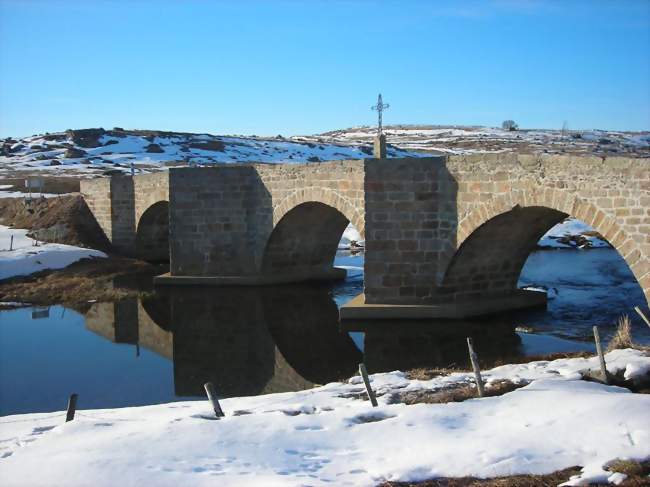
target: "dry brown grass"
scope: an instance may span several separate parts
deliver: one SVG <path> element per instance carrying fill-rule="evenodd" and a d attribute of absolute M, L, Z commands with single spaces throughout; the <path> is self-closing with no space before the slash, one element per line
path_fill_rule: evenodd
<path fill-rule="evenodd" d="M 423 390 L 404 392 L 394 392 L 390 401 L 392 403 L 401 403 L 409 405 L 418 404 L 437 404 L 455 402 L 462 402 L 469 399 L 477 398 L 477 389 L 469 384 L 464 383 L 462 384 L 453 384 L 443 389 L 435 390 Z M 513 391 L 528 384 L 525 383 L 517 383 L 507 380 L 500 380 L 489 384 L 485 389 L 485 397 L 490 397 L 499 396 Z"/>
<path fill-rule="evenodd" d="M 622 315 L 619 319 L 616 333 L 609 342 L 607 349 L 608 352 L 614 350 L 619 349 L 634 348 L 635 346 L 632 336 L 631 329 L 631 322 L 628 315 Z"/>
<path fill-rule="evenodd" d="M 566 469 L 545 475 L 520 475 L 505 477 L 500 477 L 489 479 L 480 479 L 472 477 L 454 478 L 441 478 L 428 480 L 420 482 L 388 482 L 381 484 L 377 487 L 555 487 L 559 484 L 566 481 L 572 476 L 580 473 L 580 467 L 571 467 Z"/>
<path fill-rule="evenodd" d="M 164 272 L 163 268 L 149 264 L 145 262 L 127 258 L 109 257 L 110 258 L 84 259 L 79 261 L 64 269 L 52 271 L 45 271 L 27 276 L 0 281 L 0 301 L 26 302 L 41 305 L 63 304 L 72 307 L 85 304 L 90 300 L 105 301 L 115 301 L 129 297 L 139 296 L 143 293 L 137 287 L 119 287 L 114 284 L 115 280 L 134 279 L 138 276 L 152 276 Z"/>
<path fill-rule="evenodd" d="M 377 487 L 554 487 L 568 480 L 571 476 L 578 475 L 581 471 L 580 467 L 572 467 L 545 475 L 519 475 L 486 479 L 480 479 L 472 477 L 452 478 L 440 478 L 427 480 L 419 482 L 388 482 L 382 483 Z M 642 461 L 618 460 L 613 461 L 607 467 L 607 471 L 625 473 L 629 477 L 621 485 L 625 487 L 633 487 L 650 486 L 650 458 Z"/>
<path fill-rule="evenodd" d="M 436 377 L 448 375 L 452 373 L 459 372 L 466 372 L 472 370 L 468 367 L 464 367 L 448 366 L 450 367 L 430 368 L 417 368 L 406 371 L 407 378 L 410 380 L 429 380 Z"/>
<path fill-rule="evenodd" d="M 635 477 L 648 477 L 650 474 L 650 458 L 641 461 L 617 459 L 609 463 L 606 468 L 609 471 L 622 473 L 628 476 L 631 480 Z M 650 479 L 647 479 L 647 480 L 650 485 Z"/>
<path fill-rule="evenodd" d="M 488 363 L 481 363 L 481 368 L 491 368 L 503 365 L 512 364 L 520 364 L 538 361 L 551 361 L 559 359 L 576 358 L 587 358 L 595 356 L 593 352 L 560 352 L 541 355 L 521 356 L 507 357 L 492 361 Z M 463 366 L 453 364 L 446 367 L 426 368 L 419 368 L 411 369 L 406 371 L 407 378 L 411 380 L 429 380 L 436 377 L 447 375 L 457 372 L 470 372 L 469 359 L 467 364 Z"/>

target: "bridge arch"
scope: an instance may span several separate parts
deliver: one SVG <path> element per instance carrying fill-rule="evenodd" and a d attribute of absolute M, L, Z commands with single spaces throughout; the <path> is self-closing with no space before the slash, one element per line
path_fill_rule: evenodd
<path fill-rule="evenodd" d="M 357 208 L 347 199 L 335 191 L 327 188 L 309 187 L 292 193 L 273 206 L 273 228 L 262 247 L 261 273 L 267 275 L 276 273 L 280 274 L 295 273 L 305 276 L 322 276 L 331 271 L 340 239 L 348 223 L 352 223 L 362 235 L 364 230 L 363 209 Z"/>
<path fill-rule="evenodd" d="M 290 211 L 303 203 L 314 202 L 322 203 L 336 209 L 348 219 L 355 227 L 363 237 L 365 232 L 364 213 L 364 208 L 355 206 L 350 200 L 339 193 L 331 189 L 322 187 L 307 187 L 303 189 L 295 191 L 281 200 L 278 204 L 273 206 L 273 227 L 275 228 L 285 215 Z"/>
<path fill-rule="evenodd" d="M 136 233 L 136 256 L 142 260 L 153 261 L 169 261 L 169 201 L 163 200 L 150 205 L 142 214 L 137 222 Z"/>
<path fill-rule="evenodd" d="M 532 191 L 507 193 L 494 198 L 490 201 L 475 207 L 460 220 L 457 229 L 457 243 L 454 249 L 447 248 L 445 259 L 447 266 L 440 284 L 443 292 L 459 293 L 463 291 L 485 292 L 510 290 L 516 288 L 519 276 L 528 256 L 534 249 L 538 241 L 549 229 L 569 216 L 579 219 L 594 228 L 615 248 L 625 261 L 643 290 L 646 299 L 650 304 L 650 287 L 649 256 L 645 255 L 637 243 L 616 220 L 593 203 L 573 193 L 553 188 L 546 188 Z"/>

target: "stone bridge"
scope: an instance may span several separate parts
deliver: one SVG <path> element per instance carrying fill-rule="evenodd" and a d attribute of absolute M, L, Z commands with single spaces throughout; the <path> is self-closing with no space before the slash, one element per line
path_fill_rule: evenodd
<path fill-rule="evenodd" d="M 522 267 L 539 239 L 550 227 L 572 215 L 598 230 L 624 258 L 650 302 L 650 163 L 649 159 L 587 157 L 501 153 L 397 159 L 370 159 L 304 164 L 260 164 L 171 169 L 167 172 L 132 177 L 124 176 L 83 181 L 80 189 L 102 229 L 118 251 L 151 260 L 170 259 L 170 275 L 157 278 L 158 283 L 238 285 L 257 285 L 341 277 L 342 270 L 332 268 L 337 245 L 348 222 L 352 222 L 366 240 L 364 293 L 342 312 L 350 317 L 382 317 L 467 316 L 540 303 L 540 297 L 516 289 Z"/>

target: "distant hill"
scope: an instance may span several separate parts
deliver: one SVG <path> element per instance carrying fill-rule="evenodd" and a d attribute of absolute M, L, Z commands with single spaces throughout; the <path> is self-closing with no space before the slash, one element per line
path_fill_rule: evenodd
<path fill-rule="evenodd" d="M 400 125 L 392 125 L 385 128 L 388 142 L 404 150 L 450 153 L 492 152 L 515 151 L 526 153 L 542 152 L 549 153 L 584 154 L 606 156 L 650 157 L 650 132 L 625 132 L 594 130 L 586 131 L 527 129 L 509 131 L 499 128 L 472 126 Z M 320 134 L 317 138 L 335 143 L 369 143 L 374 135 L 375 129 L 371 127 L 357 127 L 341 130 L 337 130 Z"/>
<path fill-rule="evenodd" d="M 53 175 L 80 175 L 103 174 L 109 172 L 130 172 L 132 163 L 138 172 L 149 172 L 168 167 L 199 164 L 232 163 L 242 162 L 283 163 L 314 162 L 332 160 L 357 159 L 372 156 L 371 142 L 344 142 L 339 144 L 305 137 L 284 138 L 280 136 L 269 138 L 250 136 L 245 137 L 144 130 L 128 130 L 118 129 L 106 130 L 100 129 L 69 130 L 65 132 L 37 135 L 20 139 L 5 139 L 0 141 L 0 176 L 18 172 L 23 173 L 46 172 Z M 390 146 L 388 152 L 390 157 L 402 157 L 418 154 Z"/>
<path fill-rule="evenodd" d="M 132 164 L 138 173 L 185 165 L 248 162 L 273 163 L 298 163 L 371 157 L 374 127 L 355 127 L 315 135 L 286 137 L 229 136 L 148 130 L 100 129 L 83 129 L 38 135 L 17 139 L 8 138 L 0 140 L 0 177 L 21 176 L 34 173 L 61 176 L 101 175 L 120 172 L 129 173 Z M 420 156 L 443 153 L 504 152 L 510 151 L 585 154 L 604 156 L 621 155 L 635 157 L 650 157 L 650 132 L 527 130 L 510 131 L 497 128 L 452 126 L 395 125 L 386 127 L 389 157 Z"/>

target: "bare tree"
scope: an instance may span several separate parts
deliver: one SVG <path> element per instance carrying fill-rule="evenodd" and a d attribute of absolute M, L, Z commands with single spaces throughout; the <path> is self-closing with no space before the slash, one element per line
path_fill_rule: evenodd
<path fill-rule="evenodd" d="M 518 129 L 518 125 L 512 120 L 504 120 L 502 124 L 502 129 L 510 131 L 515 131 Z"/>

